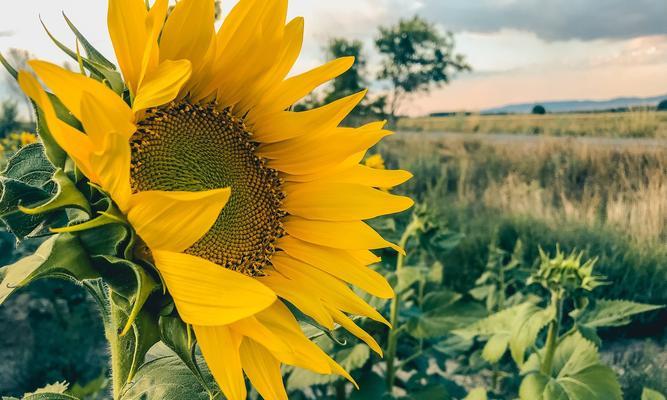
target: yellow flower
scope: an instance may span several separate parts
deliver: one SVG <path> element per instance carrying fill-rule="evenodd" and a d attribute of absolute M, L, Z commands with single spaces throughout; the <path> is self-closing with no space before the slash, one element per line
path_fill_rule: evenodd
<path fill-rule="evenodd" d="M 325 373 L 352 377 L 305 336 L 284 302 L 288 302 L 330 330 L 336 322 L 381 353 L 376 341 L 353 322 L 349 315 L 360 315 L 388 324 L 386 319 L 354 293 L 348 283 L 376 296 L 390 299 L 394 292 L 381 275 L 367 267 L 378 259 L 368 250 L 389 247 L 404 251 L 376 234 L 363 220 L 406 210 L 414 202 L 373 188 L 398 185 L 412 177 L 408 172 L 377 170 L 360 164 L 367 149 L 389 134 L 381 121 L 354 129 L 337 126 L 362 99 L 365 91 L 307 112 L 291 112 L 289 107 L 320 85 L 348 70 L 354 62 L 352 58 L 337 59 L 304 74 L 286 78 L 302 47 L 303 18 L 286 22 L 287 0 L 240 0 L 216 33 L 214 29 L 214 0 L 181 0 L 167 18 L 168 0 L 159 0 L 148 10 L 143 0 L 110 0 L 108 22 L 110 35 L 129 95 L 126 100 L 98 81 L 39 60 L 29 64 L 43 82 L 82 124 L 83 132 L 58 119 L 46 93 L 34 77 L 24 71 L 19 74 L 20 87 L 42 108 L 49 130 L 81 171 L 109 194 L 147 246 L 183 321 L 192 325 L 206 361 L 227 399 L 245 399 L 244 373 L 265 399 L 287 399 L 280 372 L 281 363 Z"/>
<path fill-rule="evenodd" d="M 34 143 L 37 141 L 37 137 L 35 134 L 28 132 L 21 132 L 19 136 L 20 145 L 23 146 Z"/>
<path fill-rule="evenodd" d="M 368 167 L 376 169 L 380 169 L 382 170 L 386 169 L 384 160 L 381 154 L 378 153 L 368 157 L 365 161 L 364 164 Z"/>

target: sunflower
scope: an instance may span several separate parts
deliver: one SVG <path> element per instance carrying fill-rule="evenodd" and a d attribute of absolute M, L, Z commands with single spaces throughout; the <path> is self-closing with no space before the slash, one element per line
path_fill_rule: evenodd
<path fill-rule="evenodd" d="M 367 266 L 379 260 L 370 250 L 388 247 L 401 251 L 362 221 L 405 210 L 414 204 L 409 198 L 393 195 L 376 188 L 396 186 L 412 177 L 408 172 L 374 169 L 361 164 L 367 149 L 389 134 L 382 121 L 351 129 L 338 126 L 365 95 L 364 91 L 310 111 L 292 112 L 290 107 L 320 85 L 344 73 L 354 62 L 353 58 L 340 58 L 303 74 L 287 77 L 299 54 L 303 38 L 303 18 L 295 18 L 286 24 L 287 0 L 240 0 L 217 31 L 214 27 L 214 0 L 181 0 L 168 14 L 168 0 L 158 0 L 149 8 L 144 0 L 109 0 L 108 27 L 124 82 L 124 91 L 113 91 L 110 85 L 41 60 L 29 63 L 34 73 L 81 124 L 77 128 L 60 119 L 46 91 L 33 75 L 23 71 L 19 75 L 20 86 L 42 111 L 52 136 L 90 181 L 107 192 L 146 246 L 146 258 L 155 265 L 183 321 L 192 326 L 204 357 L 223 393 L 230 399 L 246 398 L 245 375 L 265 399 L 287 399 L 280 372 L 281 363 L 304 368 L 323 374 L 339 374 L 352 381 L 348 373 L 305 336 L 287 303 L 330 330 L 339 324 L 381 354 L 380 346 L 350 318 L 356 314 L 389 325 L 385 318 L 353 292 L 351 285 L 380 298 L 392 298 L 393 290 L 382 276 Z"/>

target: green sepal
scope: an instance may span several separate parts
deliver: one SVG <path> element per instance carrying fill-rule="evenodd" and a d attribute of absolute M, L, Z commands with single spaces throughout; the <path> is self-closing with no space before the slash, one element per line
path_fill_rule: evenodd
<path fill-rule="evenodd" d="M 76 237 L 69 234 L 60 234 L 47 239 L 37 250 L 34 254 L 26 257 L 13 264 L 0 269 L 0 304 L 18 288 L 25 286 L 38 279 L 49 278 L 57 278 L 68 279 L 78 283 L 83 280 L 100 278 L 99 274 L 93 267 L 87 254 Z"/>
<path fill-rule="evenodd" d="M 99 63 L 88 58 L 82 57 L 73 50 L 69 48 L 53 36 L 45 25 L 43 21 L 40 20 L 44 29 L 55 45 L 75 61 L 80 62 L 91 72 L 93 78 L 98 80 L 107 82 L 110 88 L 119 94 L 123 94 L 124 86 L 122 78 L 116 70 Z M 88 48 L 79 37 L 80 33 L 76 30 L 77 39 L 84 45 L 84 49 L 88 52 Z M 65 17 L 66 21 L 70 24 L 69 20 Z M 109 63 L 107 59 L 104 60 Z M 90 44 L 86 41 L 89 46 Z"/>
<path fill-rule="evenodd" d="M 53 174 L 52 179 L 56 184 L 57 190 L 54 196 L 45 204 L 32 208 L 21 206 L 18 207 L 24 214 L 33 215 L 38 215 L 66 208 L 76 208 L 86 212 L 90 215 L 91 211 L 90 205 L 88 201 L 64 172 L 62 169 L 57 169 Z"/>
<path fill-rule="evenodd" d="M 4 67 L 9 74 L 15 79 L 18 79 L 18 72 L 6 59 L 2 54 L 0 51 L 0 62 Z"/>
<path fill-rule="evenodd" d="M 89 60 L 94 62 L 108 69 L 112 70 L 116 70 L 116 66 L 112 62 L 107 59 L 93 46 L 90 43 L 81 32 L 80 32 L 66 15 L 63 11 L 63 16 L 66 22 L 79 41 L 83 46 L 87 56 Z"/>
<path fill-rule="evenodd" d="M 93 260 L 97 269 L 99 270 L 103 278 L 115 293 L 124 297 L 131 306 L 130 310 L 127 316 L 127 320 L 120 333 L 121 336 L 125 336 L 129 331 L 140 311 L 152 293 L 154 293 L 161 286 L 152 276 L 147 273 L 147 269 L 140 265 L 126 259 L 105 255 L 93 256 Z"/>
<path fill-rule="evenodd" d="M 110 298 L 111 308 L 111 324 L 107 326 L 107 339 L 111 343 L 112 353 L 114 348 L 123 349 L 118 356 L 125 358 L 113 360 L 112 354 L 112 361 L 115 365 L 113 370 L 121 374 L 121 380 L 126 384 L 130 382 L 139 368 L 144 362 L 146 354 L 152 346 L 156 344 L 160 339 L 157 314 L 153 309 L 142 308 L 131 323 L 132 329 L 124 336 L 119 335 L 121 329 L 127 324 L 132 312 L 133 307 L 131 303 L 119 294 L 112 290 Z"/>
<path fill-rule="evenodd" d="M 162 315 L 159 320 L 160 333 L 162 342 L 173 351 L 190 370 L 199 382 L 208 392 L 211 397 L 215 394 L 210 387 L 206 377 L 203 373 L 197 362 L 195 350 L 196 348 L 196 341 L 192 340 L 192 336 L 188 326 L 177 316 L 173 315 Z"/>
<path fill-rule="evenodd" d="M 65 227 L 57 228 L 51 228 L 52 232 L 59 233 L 68 233 L 79 232 L 93 229 L 105 226 L 111 224 L 120 224 L 125 223 L 125 220 L 119 217 L 113 213 L 105 212 L 100 212 L 98 217 L 89 220 L 81 223 Z"/>

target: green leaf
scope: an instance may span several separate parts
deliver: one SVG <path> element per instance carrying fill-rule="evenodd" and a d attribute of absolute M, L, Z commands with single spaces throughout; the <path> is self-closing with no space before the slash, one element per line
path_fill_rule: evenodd
<path fill-rule="evenodd" d="M 574 334 L 566 337 L 556 348 L 551 376 L 547 376 L 537 371 L 529 373 L 521 383 L 519 394 L 522 400 L 622 400 L 622 395 L 620 386 L 614 373 L 610 368 L 601 364 L 595 345 L 578 334 Z"/>
<path fill-rule="evenodd" d="M 431 292 L 425 296 L 420 315 L 413 315 L 407 322 L 408 333 L 415 338 L 422 339 L 441 337 L 453 330 L 469 325 L 478 320 L 486 315 L 486 310 L 479 303 L 463 300 L 460 294 L 446 290 L 439 290 L 441 291 Z"/>
<path fill-rule="evenodd" d="M 665 400 L 665 396 L 658 392 L 654 390 L 648 388 L 644 388 L 642 392 L 642 395 L 641 400 Z"/>
<path fill-rule="evenodd" d="M 211 400 L 208 389 L 203 387 L 189 368 L 175 355 L 168 355 L 148 362 L 141 366 L 134 378 L 124 389 L 120 396 L 120 400 L 142 400 L 149 399 L 172 400 Z M 201 363 L 204 376 L 210 387 L 216 387 L 212 376 L 204 363 Z"/>
<path fill-rule="evenodd" d="M 44 148 L 41 144 L 35 143 L 24 147 L 8 160 L 7 166 L 0 177 L 0 216 L 10 231 L 19 238 L 23 238 L 35 232 L 45 224 L 62 218 L 65 214 L 59 213 L 48 215 L 33 216 L 25 214 L 18 209 L 19 206 L 34 206 L 49 201 L 56 189 L 56 185 L 50 180 L 55 171 L 53 166 L 46 158 L 44 154 Z"/>
<path fill-rule="evenodd" d="M 397 284 L 395 288 L 395 293 L 401 293 L 408 289 L 414 284 L 425 279 L 428 272 L 428 270 L 423 267 L 405 266 L 396 272 L 397 280 Z"/>
<path fill-rule="evenodd" d="M 466 400 L 487 400 L 487 393 L 485 389 L 483 388 L 476 388 L 469 392 L 469 394 L 463 399 Z"/>
<path fill-rule="evenodd" d="M 452 399 L 446 387 L 442 385 L 435 383 L 437 384 L 430 384 L 420 389 L 409 394 L 405 399 L 414 400 L 431 400 L 436 399 L 443 400 L 447 400 Z"/>
<path fill-rule="evenodd" d="M 40 393 L 36 394 L 28 395 L 23 397 L 22 400 L 79 400 L 79 399 L 70 395 L 58 393 Z"/>
<path fill-rule="evenodd" d="M 550 308 L 544 309 L 530 302 L 526 302 L 519 305 L 501 311 L 479 321 L 465 328 L 456 330 L 452 332 L 469 340 L 477 336 L 488 337 L 489 341 L 483 352 L 483 357 L 490 362 L 497 362 L 504 353 L 499 351 L 506 349 L 508 343 L 513 357 L 520 368 L 523 363 L 526 349 L 533 345 L 539 333 L 554 317 L 554 310 Z"/>
<path fill-rule="evenodd" d="M 509 343 L 512 357 L 520 368 L 523 364 L 526 350 L 534 344 L 540 331 L 550 322 L 555 318 L 555 309 L 551 307 L 544 309 L 533 305 L 529 303 L 524 303 L 530 305 L 521 308 L 519 313 L 515 319 L 511 338 Z"/>
<path fill-rule="evenodd" d="M 162 342 L 172 350 L 190 370 L 198 380 L 203 387 L 208 391 L 212 397 L 213 391 L 208 386 L 206 379 L 198 365 L 196 360 L 194 335 L 189 336 L 187 325 L 177 316 L 161 316 L 159 322 L 160 333 Z"/>
<path fill-rule="evenodd" d="M 32 186 L 41 187 L 49 183 L 51 177 L 55 171 L 55 169 L 45 156 L 44 151 L 44 146 L 40 143 L 33 143 L 21 148 L 9 159 L 6 167 L 2 174 L 5 177 L 20 181 Z"/>
<path fill-rule="evenodd" d="M 358 382 L 359 386 L 359 390 L 353 390 L 349 396 L 349 400 L 381 400 L 387 398 L 391 398 L 386 392 L 386 382 L 383 378 L 373 371 L 369 370 L 364 372 Z"/>
<path fill-rule="evenodd" d="M 589 328 L 614 327 L 626 325 L 631 322 L 631 316 L 641 313 L 663 308 L 664 306 L 636 303 L 631 301 L 621 300 L 597 300 L 592 308 L 585 309 L 581 315 L 576 317 L 576 324 Z"/>
<path fill-rule="evenodd" d="M 0 277 L 2 281 L 0 285 L 0 305 L 16 289 L 26 285 L 38 279 L 47 278 L 61 278 L 70 279 L 79 282 L 83 280 L 99 278 L 99 274 L 93 269 L 88 256 L 81 246 L 77 238 L 69 234 L 61 234 L 50 238 L 41 245 L 34 254 L 26 257 L 13 264 L 0 269 Z"/>
<path fill-rule="evenodd" d="M 511 336 L 508 334 L 497 334 L 492 336 L 487 342 L 483 349 L 482 353 L 482 357 L 486 360 L 491 363 L 495 363 L 499 361 L 507 350 Z"/>

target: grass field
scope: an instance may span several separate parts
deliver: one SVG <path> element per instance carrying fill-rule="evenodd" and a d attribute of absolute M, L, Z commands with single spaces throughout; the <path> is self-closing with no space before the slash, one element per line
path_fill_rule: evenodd
<path fill-rule="evenodd" d="M 411 131 L 477 133 L 541 134 L 551 136 L 583 136 L 606 137 L 638 137 L 667 138 L 667 112 L 659 112 L 644 110 L 637 110 L 628 112 L 614 113 L 549 114 L 545 115 L 459 115 L 447 117 L 428 117 L 401 119 L 398 123 L 398 130 Z"/>
<path fill-rule="evenodd" d="M 521 239 L 529 250 L 526 258 L 532 260 L 539 246 L 554 248 L 557 243 L 569 250 L 576 248 L 583 250 L 590 256 L 601 257 L 600 266 L 609 276 L 626 283 L 616 287 L 613 297 L 631 297 L 642 301 L 667 303 L 667 220 L 667 148 L 656 149 L 630 144 L 621 148 L 580 144 L 569 141 L 545 138 L 535 142 L 487 142 L 474 139 L 429 139 L 417 134 L 398 134 L 382 144 L 379 150 L 386 156 L 388 164 L 411 170 L 416 177 L 402 189 L 437 211 L 453 230 L 467 234 L 464 243 L 454 254 L 456 268 L 450 274 L 450 283 L 460 290 L 471 285 L 484 266 L 488 243 L 497 239 L 510 252 L 517 238 Z"/>

